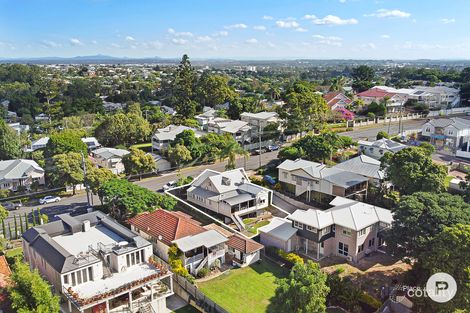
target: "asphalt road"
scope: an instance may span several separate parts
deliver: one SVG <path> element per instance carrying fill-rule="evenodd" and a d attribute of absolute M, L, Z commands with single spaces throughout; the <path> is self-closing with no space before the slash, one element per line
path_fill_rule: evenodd
<path fill-rule="evenodd" d="M 5 221 L 6 223 L 11 222 L 13 226 L 13 214 L 17 215 L 26 213 L 30 215 L 32 209 L 40 208 L 42 213 L 48 215 L 50 219 L 58 214 L 74 212 L 78 208 L 86 208 L 87 204 L 86 194 L 83 192 L 74 196 L 63 198 L 60 202 L 51 204 L 43 205 L 25 206 L 18 210 L 10 212 L 9 216 Z M 195 177 L 206 169 L 212 169 L 218 171 L 223 171 L 227 162 L 218 162 L 213 164 L 202 165 L 195 167 L 184 168 L 179 172 L 177 171 L 166 173 L 156 177 L 147 178 L 140 181 L 135 181 L 136 184 L 157 192 L 168 182 L 173 180 L 175 181 L 182 176 L 190 176 Z M 381 130 L 385 130 L 391 134 L 398 134 L 398 123 L 392 123 L 389 131 L 389 125 L 373 125 L 352 131 L 340 133 L 342 135 L 349 136 L 356 140 L 368 138 L 371 140 L 375 139 L 377 132 Z M 237 159 L 237 167 L 245 167 L 246 170 L 253 170 L 259 168 L 260 164 L 264 165 L 277 158 L 278 151 L 261 154 L 261 164 L 259 155 L 252 155 L 246 161 L 246 167 L 244 157 Z M 403 122 L 403 129 L 407 130 L 414 129 L 419 129 L 424 124 L 425 120 L 408 120 Z M 93 200 L 94 204 L 100 204 L 98 197 L 94 195 Z"/>

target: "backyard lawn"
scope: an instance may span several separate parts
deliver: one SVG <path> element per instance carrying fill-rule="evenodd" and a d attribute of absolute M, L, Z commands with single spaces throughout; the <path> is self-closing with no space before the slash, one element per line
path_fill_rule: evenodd
<path fill-rule="evenodd" d="M 288 274 L 286 270 L 271 262 L 264 260 L 259 264 L 255 264 L 249 267 L 230 270 L 229 274 L 224 274 L 214 279 L 202 283 L 198 283 L 198 286 L 203 293 L 231 313 L 246 313 L 244 312 L 259 313 L 266 312 L 271 299 L 274 295 L 276 287 L 275 279 L 284 277 Z"/>

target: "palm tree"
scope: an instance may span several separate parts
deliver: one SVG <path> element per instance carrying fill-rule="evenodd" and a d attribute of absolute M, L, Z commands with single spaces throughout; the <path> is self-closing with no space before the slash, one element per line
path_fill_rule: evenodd
<path fill-rule="evenodd" d="M 220 158 L 222 160 L 228 159 L 227 165 L 226 165 L 225 169 L 227 170 L 234 169 L 236 166 L 236 158 L 238 155 L 246 157 L 249 157 L 249 153 L 242 148 L 235 140 L 230 140 L 226 142 L 225 146 L 221 149 Z"/>
<path fill-rule="evenodd" d="M 330 87 L 330 91 L 341 91 L 344 86 L 346 82 L 346 78 L 344 76 L 340 76 L 332 79 L 332 83 Z"/>

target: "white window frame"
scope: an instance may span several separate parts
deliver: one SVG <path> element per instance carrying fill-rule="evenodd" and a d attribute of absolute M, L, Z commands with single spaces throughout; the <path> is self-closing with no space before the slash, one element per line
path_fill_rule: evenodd
<path fill-rule="evenodd" d="M 362 236 L 366 235 L 367 231 L 367 227 L 362 229 L 358 232 L 358 237 L 362 237 Z"/>
<path fill-rule="evenodd" d="M 345 244 L 341 242 L 339 242 L 338 245 L 338 252 L 340 255 L 347 256 L 349 255 L 349 245 L 347 244 Z"/>
<path fill-rule="evenodd" d="M 351 237 L 352 234 L 352 230 L 348 228 L 342 228 L 342 233 L 344 236 Z"/>
<path fill-rule="evenodd" d="M 317 229 L 309 225 L 307 225 L 306 228 L 308 231 L 315 233 L 317 233 Z"/>
<path fill-rule="evenodd" d="M 294 221 L 293 226 L 294 224 L 294 227 L 298 229 L 302 229 L 303 231 L 303 224 L 297 221 Z"/>

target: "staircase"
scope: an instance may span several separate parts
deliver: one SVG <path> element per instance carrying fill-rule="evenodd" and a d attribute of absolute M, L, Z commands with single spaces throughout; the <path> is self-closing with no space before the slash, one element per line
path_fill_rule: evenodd
<path fill-rule="evenodd" d="M 232 214 L 231 217 L 233 221 L 239 230 L 239 231 L 243 231 L 245 229 L 245 225 L 240 217 L 236 214 Z"/>
<path fill-rule="evenodd" d="M 106 258 L 103 254 L 101 250 L 98 250 L 94 249 L 92 245 L 89 245 L 89 252 L 90 252 L 101 260 L 103 264 L 103 277 L 106 278 L 110 277 L 113 275 L 110 264 L 107 262 Z"/>
<path fill-rule="evenodd" d="M 196 268 L 195 271 L 195 273 L 199 272 L 204 266 L 208 261 L 208 256 L 206 256 Z"/>
<path fill-rule="evenodd" d="M 140 307 L 138 312 L 141 313 L 154 313 L 154 311 L 150 303 L 146 303 L 148 304 L 143 305 Z"/>

